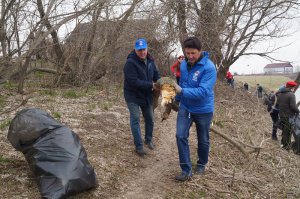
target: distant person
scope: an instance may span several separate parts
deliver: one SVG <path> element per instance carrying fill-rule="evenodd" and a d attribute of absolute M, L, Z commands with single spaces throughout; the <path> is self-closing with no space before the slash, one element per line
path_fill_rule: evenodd
<path fill-rule="evenodd" d="M 285 88 L 283 88 L 278 92 L 277 101 L 277 105 L 279 110 L 279 114 L 282 126 L 282 141 L 281 139 L 282 148 L 289 150 L 291 147 L 291 135 L 295 133 L 294 132 L 293 127 L 289 120 L 293 118 L 296 114 L 299 114 L 299 110 L 296 105 L 295 95 L 293 92 L 294 89 L 297 85 L 297 83 L 293 81 L 289 81 L 288 83 L 287 81 Z"/>
<path fill-rule="evenodd" d="M 249 89 L 248 83 L 245 82 L 243 86 L 244 86 L 244 90 L 248 91 Z"/>
<path fill-rule="evenodd" d="M 228 70 L 226 74 L 227 84 L 231 86 L 231 87 L 235 87 L 233 85 L 233 80 L 234 82 L 232 73 Z"/>
<path fill-rule="evenodd" d="M 214 87 L 216 82 L 217 76 L 215 65 L 209 58 L 209 53 L 205 51 L 202 51 L 202 46 L 200 40 L 196 37 L 190 37 L 184 41 L 183 46 L 186 58 L 181 65 L 181 76 L 179 85 L 174 82 L 177 94 L 176 99 L 180 101 L 179 111 L 177 117 L 176 134 L 176 138 L 178 150 L 181 173 L 175 177 L 176 180 L 181 181 L 187 181 L 192 175 L 192 165 L 189 146 L 189 133 L 191 125 L 194 122 L 196 126 L 198 146 L 197 152 L 198 156 L 197 164 L 195 165 L 194 174 L 204 175 L 206 166 L 208 162 L 210 143 L 209 134 L 211 121 L 213 116 L 214 108 Z"/>
<path fill-rule="evenodd" d="M 262 98 L 263 94 L 263 89 L 261 85 L 259 84 L 257 84 L 256 93 L 257 91 L 257 96 L 258 98 Z"/>
<path fill-rule="evenodd" d="M 233 76 L 231 82 L 231 87 L 234 88 L 235 82 L 235 80 Z"/>
<path fill-rule="evenodd" d="M 180 65 L 183 60 L 184 60 L 184 56 L 182 55 L 180 55 L 175 63 L 171 66 L 171 70 L 174 75 L 175 75 L 177 84 L 179 84 L 180 74 Z"/>
<path fill-rule="evenodd" d="M 142 156 L 146 155 L 143 144 L 140 126 L 140 109 L 144 118 L 145 126 L 145 138 L 144 143 L 152 150 L 154 149 L 153 140 L 152 142 L 154 124 L 153 117 L 153 90 L 157 89 L 155 82 L 161 77 L 153 59 L 148 52 L 148 48 L 147 41 L 141 37 L 140 39 L 136 40 L 134 50 L 128 55 L 127 60 L 124 67 L 124 96 L 130 115 L 130 126 L 133 138 L 134 138 L 135 150 L 138 155 Z"/>
<path fill-rule="evenodd" d="M 272 140 L 278 140 L 277 133 L 278 126 L 279 114 L 279 110 L 277 102 L 277 98 L 278 94 L 281 90 L 279 89 L 275 94 L 272 90 L 269 96 L 269 101 L 268 105 L 267 110 L 269 112 L 273 123 L 272 128 Z"/>

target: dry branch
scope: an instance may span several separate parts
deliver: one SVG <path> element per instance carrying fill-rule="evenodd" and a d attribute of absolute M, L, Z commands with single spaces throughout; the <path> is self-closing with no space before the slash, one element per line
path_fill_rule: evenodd
<path fill-rule="evenodd" d="M 27 75 L 31 74 L 31 73 L 39 71 L 39 72 L 43 72 L 53 74 L 57 74 L 59 73 L 55 70 L 46 68 L 35 68 L 30 70 L 25 74 Z M 61 74 L 65 75 L 68 74 L 64 72 Z"/>
<path fill-rule="evenodd" d="M 23 98 L 22 101 L 18 106 L 10 108 L 0 113 L 0 115 L 6 114 L 13 111 L 18 109 L 19 107 L 23 106 L 27 103 L 29 98 Z"/>
<path fill-rule="evenodd" d="M 240 146 L 240 144 L 230 138 L 226 135 L 220 132 L 214 128 L 211 128 L 210 130 L 218 135 L 222 137 L 226 140 L 232 144 L 238 149 L 247 157 L 248 157 L 248 153 L 246 152 L 242 146 Z"/>

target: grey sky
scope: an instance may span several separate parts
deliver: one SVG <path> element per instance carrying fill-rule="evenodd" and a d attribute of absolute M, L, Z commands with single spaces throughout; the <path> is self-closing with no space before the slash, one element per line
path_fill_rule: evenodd
<path fill-rule="evenodd" d="M 253 48 L 252 52 L 258 51 L 265 48 L 266 49 L 269 45 L 284 46 L 284 47 L 278 50 L 277 53 L 272 53 L 272 57 L 283 61 L 287 61 L 292 62 L 293 67 L 300 66 L 300 19 L 293 21 L 291 29 L 287 30 L 292 32 L 292 35 L 288 37 L 277 39 L 274 42 L 268 41 L 259 45 L 257 45 Z M 240 58 L 230 67 L 230 71 L 235 72 L 239 74 L 244 74 L 263 73 L 263 69 L 266 64 L 272 63 L 276 63 L 278 61 L 272 61 L 262 58 L 258 56 L 245 56 Z"/>

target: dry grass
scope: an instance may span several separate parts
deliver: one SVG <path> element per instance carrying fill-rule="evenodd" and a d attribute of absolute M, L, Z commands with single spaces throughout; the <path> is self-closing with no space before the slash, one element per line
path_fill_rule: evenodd
<path fill-rule="evenodd" d="M 283 85 L 288 81 L 293 81 L 289 77 L 276 75 L 269 75 L 263 76 L 261 75 L 257 76 L 254 75 L 250 76 L 235 76 L 234 79 L 240 82 L 247 82 L 251 88 L 256 87 L 256 84 L 259 84 L 265 88 L 267 88 L 271 90 L 278 90 L 279 87 Z"/>
<path fill-rule="evenodd" d="M 211 131 L 211 149 L 206 176 L 194 176 L 191 181 L 179 183 L 174 180 L 174 176 L 179 170 L 175 136 L 176 122 L 176 115 L 173 111 L 168 119 L 161 123 L 159 110 L 155 113 L 157 118 L 154 137 L 157 147 L 155 151 L 150 151 L 148 156 L 143 159 L 135 155 L 129 125 L 129 114 L 122 98 L 116 96 L 116 91 L 110 93 L 97 87 L 86 93 L 79 88 L 75 89 L 76 93 L 85 93 L 76 98 L 63 98 L 64 89 L 55 89 L 55 95 L 49 95 L 44 92 L 33 92 L 25 97 L 30 98 L 25 106 L 42 108 L 50 113 L 60 113 L 60 121 L 68 126 L 78 134 L 87 152 L 89 160 L 94 167 L 97 174 L 100 186 L 96 189 L 71 197 L 76 199 L 91 198 L 206 198 L 299 198 L 300 159 L 290 151 L 280 149 L 280 142 L 271 140 L 271 120 L 262 103 L 250 93 L 244 91 L 240 88 L 232 89 L 222 82 L 218 82 L 216 89 L 216 105 L 214 117 L 214 128 L 228 136 L 242 147 L 248 155 L 246 156 L 232 144 Z M 6 161 L 0 161 L 0 173 L 1 185 L 0 190 L 1 198 L 40 198 L 36 183 L 22 154 L 14 150 L 6 138 L 8 128 L 6 125 L 0 132 L 0 158 Z M 2 111 L 19 105 L 24 97 L 2 87 L 0 94 L 3 101 Z M 192 126 L 190 141 L 192 160 L 196 162 L 196 145 L 195 128 Z M 0 115 L 0 122 L 7 121 L 15 116 L 16 110 L 8 113 Z M 25 107 L 21 106 L 17 111 Z M 119 92 L 117 96 L 122 96 Z"/>

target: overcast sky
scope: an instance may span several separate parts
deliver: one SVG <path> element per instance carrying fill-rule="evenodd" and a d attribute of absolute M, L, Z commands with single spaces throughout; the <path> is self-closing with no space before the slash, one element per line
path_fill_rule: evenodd
<path fill-rule="evenodd" d="M 291 36 L 284 38 L 277 39 L 275 44 L 277 47 L 284 46 L 284 47 L 278 50 L 273 56 L 277 59 L 291 62 L 294 67 L 300 66 L 300 19 L 293 21 L 293 25 L 290 29 L 293 33 Z M 263 69 L 265 65 L 272 63 L 272 62 L 266 59 L 262 58 L 258 56 L 245 56 L 240 58 L 230 67 L 230 71 L 235 72 L 239 74 L 246 74 L 263 73 Z M 270 41 L 266 41 L 264 44 L 258 45 L 254 47 L 252 51 L 259 50 L 269 45 Z M 274 64 L 279 62 L 273 61 Z"/>
<path fill-rule="evenodd" d="M 273 57 L 284 62 L 291 62 L 294 68 L 298 67 L 298 73 L 300 68 L 300 19 L 297 20 L 294 20 L 292 27 L 287 31 L 291 31 L 291 35 L 283 38 L 280 38 L 274 41 L 267 41 L 259 45 L 257 45 L 252 48 L 252 52 L 262 52 L 262 49 L 267 49 L 269 45 L 274 46 L 274 44 L 277 48 L 282 46 L 283 47 L 272 54 L 272 58 Z M 257 56 L 241 56 L 230 68 L 230 72 L 236 72 L 241 75 L 242 74 L 258 74 L 264 72 L 263 68 L 268 64 L 273 63 L 278 63 L 281 61 L 273 61 Z M 176 52 L 173 53 L 174 56 L 182 54 L 181 48 L 179 47 Z"/>

